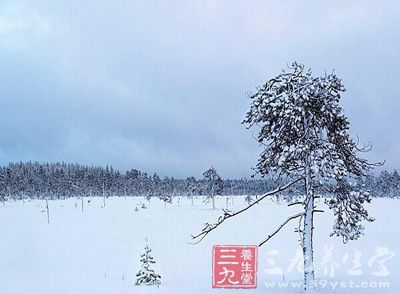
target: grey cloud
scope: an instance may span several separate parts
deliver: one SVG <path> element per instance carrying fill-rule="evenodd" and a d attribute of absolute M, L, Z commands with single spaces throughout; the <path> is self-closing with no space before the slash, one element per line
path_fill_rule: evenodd
<path fill-rule="evenodd" d="M 387 168 L 400 167 L 398 125 L 400 108 L 396 79 L 399 75 L 400 26 L 398 18 L 400 6 L 396 1 L 377 1 L 326 2 L 304 1 L 297 3 L 254 1 L 132 1 L 30 1 L 26 2 L 6 1 L 0 7 L 0 76 L 2 83 L 0 117 L 0 163 L 19 160 L 62 160 L 92 164 L 110 164 L 119 169 L 141 168 L 145 171 L 177 176 L 200 175 L 211 163 L 226 177 L 249 176 L 260 151 L 250 132 L 239 123 L 249 104 L 246 94 L 280 71 L 288 61 L 298 60 L 313 68 L 315 75 L 334 68 L 342 78 L 348 90 L 342 102 L 352 124 L 352 133 L 365 141 L 372 141 L 375 149 L 367 156 L 373 160 L 388 159 Z M 24 30 L 12 29 L 14 23 L 25 24 Z"/>

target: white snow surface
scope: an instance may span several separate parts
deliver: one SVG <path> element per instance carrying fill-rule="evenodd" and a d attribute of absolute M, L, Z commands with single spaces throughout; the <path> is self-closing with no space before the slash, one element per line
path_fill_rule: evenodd
<path fill-rule="evenodd" d="M 211 280 L 212 245 L 256 245 L 272 232 L 289 216 L 299 211 L 300 207 L 267 200 L 235 218 L 228 220 L 197 245 L 190 245 L 190 234 L 201 232 L 204 222 L 215 222 L 227 204 L 226 197 L 216 197 L 217 209 L 212 211 L 211 204 L 204 204 L 202 198 L 195 198 L 193 208 L 189 198 L 173 199 L 173 204 L 164 209 L 164 203 L 157 199 L 152 199 L 149 204 L 143 197 L 110 197 L 103 208 L 103 198 L 84 199 L 84 209 L 82 213 L 80 199 L 49 200 L 50 224 L 48 224 L 44 200 L 6 202 L 0 209 L 0 293 L 9 294 L 102 294 L 157 293 L 161 294 L 184 293 L 275 293 L 302 293 L 302 287 L 267 287 L 266 283 L 285 282 L 302 284 L 302 273 L 295 268 L 289 271 L 291 260 L 300 248 L 298 241 L 299 235 L 293 231 L 298 221 L 291 222 L 259 250 L 257 290 L 236 290 L 212 289 Z M 400 201 L 392 199 L 374 199 L 367 208 L 376 221 L 366 224 L 365 235 L 358 240 L 344 245 L 338 237 L 329 237 L 333 223 L 332 212 L 320 201 L 317 207 L 325 209 L 325 213 L 315 215 L 314 242 L 316 277 L 322 284 L 318 286 L 316 293 L 400 293 L 400 265 L 398 257 L 400 235 L 398 234 Z M 146 286 L 134 286 L 135 276 L 140 266 L 139 259 L 146 244 L 146 237 L 156 262 L 154 268 L 162 277 L 161 288 Z M 372 275 L 380 269 L 376 259 L 369 267 L 368 262 L 374 256 L 376 248 L 386 248 L 395 253 L 393 257 L 383 262 L 389 274 L 383 277 Z M 362 254 L 357 270 L 362 272 L 360 276 L 349 275 L 348 271 L 352 269 L 355 249 Z M 235 211 L 246 205 L 243 196 L 228 200 L 228 208 Z M 334 288 L 328 285 L 323 287 L 323 280 L 329 283 L 354 281 L 353 287 Z M 280 266 L 285 274 L 274 275 L 264 272 Z M 331 247 L 333 262 L 323 265 L 329 256 L 325 253 Z M 377 282 L 390 282 L 390 287 L 378 288 Z M 327 276 L 333 267 L 334 277 Z M 141 203 L 146 203 L 147 209 L 141 209 Z"/>

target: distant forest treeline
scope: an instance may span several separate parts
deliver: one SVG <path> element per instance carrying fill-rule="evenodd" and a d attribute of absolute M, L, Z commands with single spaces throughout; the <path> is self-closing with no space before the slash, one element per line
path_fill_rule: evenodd
<path fill-rule="evenodd" d="M 86 166 L 78 164 L 55 163 L 21 162 L 19 163 L 11 163 L 7 166 L 0 168 L 0 197 L 13 199 L 32 198 L 48 198 L 53 199 L 76 196 L 80 197 L 101 196 L 145 196 L 149 197 L 156 196 L 176 196 L 209 195 L 213 193 L 206 179 L 197 179 L 191 176 L 184 179 L 177 179 L 173 177 L 161 177 L 156 174 L 150 175 L 135 169 L 123 173 L 110 167 Z M 272 178 L 254 179 L 240 178 L 242 179 L 224 179 L 220 195 L 259 195 L 277 187 L 278 181 Z M 378 177 L 369 175 L 355 184 L 363 187 L 370 191 L 373 197 L 400 197 L 400 176 L 396 170 L 392 172 L 382 171 Z M 284 194 L 294 196 L 299 195 L 301 188 L 296 186 Z"/>

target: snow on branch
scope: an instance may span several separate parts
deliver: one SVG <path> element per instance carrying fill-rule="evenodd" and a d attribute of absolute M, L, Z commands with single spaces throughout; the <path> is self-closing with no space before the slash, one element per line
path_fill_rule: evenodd
<path fill-rule="evenodd" d="M 268 241 L 276 234 L 290 221 L 299 217 L 302 217 L 304 214 L 304 212 L 300 212 L 302 213 L 298 213 L 286 219 L 274 232 L 269 235 L 268 236 L 265 240 L 260 243 L 259 246 L 260 247 L 266 243 Z"/>
<path fill-rule="evenodd" d="M 367 211 L 362 204 L 371 202 L 371 196 L 369 192 L 354 187 L 346 181 L 342 180 L 338 184 L 334 192 L 335 193 L 335 197 L 325 201 L 329 208 L 333 211 L 336 218 L 333 228 L 333 232 L 329 235 L 342 237 L 343 243 L 347 243 L 350 240 L 355 240 L 364 234 L 364 226 L 360 223 L 364 220 L 369 222 L 373 222 L 374 218 L 370 217 Z"/>
<path fill-rule="evenodd" d="M 200 233 L 196 235 L 191 235 L 192 240 L 197 240 L 190 244 L 197 244 L 201 242 L 209 233 L 217 228 L 224 222 L 228 219 L 236 216 L 246 211 L 263 200 L 267 197 L 274 195 L 287 189 L 300 181 L 304 180 L 304 178 L 300 178 L 296 180 L 289 183 L 285 185 L 281 185 L 277 188 L 264 194 L 259 198 L 251 204 L 244 208 L 236 212 L 231 211 L 226 209 L 223 209 L 224 214 L 219 217 L 217 222 L 211 224 L 206 222 L 204 227 Z"/>
<path fill-rule="evenodd" d="M 295 218 L 303 217 L 305 213 L 306 212 L 301 212 L 287 218 L 274 232 L 267 236 L 267 238 L 258 245 L 260 247 L 270 240 L 273 236 L 277 234 L 284 226 L 292 220 L 297 219 Z M 324 211 L 319 209 L 315 209 L 314 208 L 313 213 L 320 212 L 324 212 Z M 303 204 L 300 202 L 295 202 L 297 203 L 293 203 L 293 205 L 298 204 Z M 301 228 L 296 229 L 299 231 L 300 229 Z M 291 206 L 290 204 L 287 206 Z"/>

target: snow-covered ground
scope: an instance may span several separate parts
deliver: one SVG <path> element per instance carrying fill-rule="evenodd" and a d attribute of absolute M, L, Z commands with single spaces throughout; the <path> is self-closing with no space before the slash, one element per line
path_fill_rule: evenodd
<path fill-rule="evenodd" d="M 152 199 L 149 205 L 143 198 L 114 198 L 107 198 L 105 208 L 101 198 L 85 199 L 83 213 L 79 199 L 49 201 L 50 213 L 50 224 L 48 224 L 44 200 L 8 202 L 0 208 L 0 293 L 13 294 L 46 294 L 157 293 L 224 293 L 228 290 L 211 289 L 211 254 L 213 245 L 254 245 L 259 243 L 284 220 L 300 208 L 267 200 L 236 218 L 227 221 L 198 245 L 190 245 L 190 235 L 201 230 L 204 222 L 214 222 L 221 213 L 221 208 L 227 205 L 226 197 L 217 198 L 217 210 L 211 210 L 211 204 L 203 204 L 202 199 L 195 199 L 193 208 L 190 200 L 183 198 L 178 202 L 176 198 L 165 210 L 164 204 L 157 199 Z M 398 214 L 400 210 L 400 200 L 376 199 L 367 208 L 377 221 L 366 225 L 366 234 L 359 240 L 343 245 L 340 239 L 328 237 L 333 223 L 333 217 L 330 211 L 316 214 L 314 250 L 317 280 L 319 284 L 318 292 L 355 293 L 400 293 L 400 268 L 398 256 L 400 238 L 398 232 L 400 224 Z M 229 290 L 230 294 L 248 291 L 255 293 L 292 293 L 301 292 L 302 273 L 296 268 L 302 262 L 296 259 L 296 254 L 300 248 L 297 241 L 299 236 L 293 230 L 296 224 L 294 220 L 268 243 L 259 249 L 258 272 L 258 286 L 256 290 Z M 162 277 L 161 288 L 134 286 L 135 275 L 139 268 L 139 257 L 146 243 L 146 238 L 157 263 L 155 268 Z M 228 200 L 228 209 L 235 210 L 245 205 L 243 197 Z M 284 283 L 278 285 L 273 282 L 290 282 L 286 288 Z M 141 203 L 148 205 L 148 209 L 140 209 Z"/>

